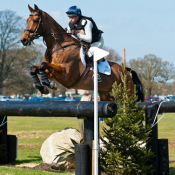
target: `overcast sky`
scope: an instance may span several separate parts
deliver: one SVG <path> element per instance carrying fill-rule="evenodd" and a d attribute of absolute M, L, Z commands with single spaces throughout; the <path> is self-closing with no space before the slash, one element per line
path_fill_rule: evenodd
<path fill-rule="evenodd" d="M 68 18 L 65 13 L 70 6 L 76 5 L 80 7 L 83 15 L 88 16 L 93 18 L 97 25 L 99 29 L 104 31 L 105 46 L 112 48 L 117 51 L 122 58 L 124 47 L 126 50 L 126 60 L 129 60 L 133 58 L 143 57 L 148 54 L 154 54 L 158 57 L 162 58 L 163 61 L 167 61 L 175 65 L 175 1 L 173 0 L 107 0 L 91 0 L 86 1 L 78 0 L 71 1 L 69 0 L 64 1 L 58 0 L 28 0 L 30 1 L 22 0 L 0 0 L 0 11 L 8 9 L 15 11 L 18 15 L 24 17 L 22 18 L 27 19 L 30 13 L 28 9 L 28 3 L 33 8 L 35 3 L 39 8 L 49 14 L 64 28 L 68 25 Z"/>

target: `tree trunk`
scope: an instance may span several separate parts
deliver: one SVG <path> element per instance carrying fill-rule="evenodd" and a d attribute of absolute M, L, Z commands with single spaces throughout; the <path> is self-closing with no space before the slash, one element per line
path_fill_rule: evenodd
<path fill-rule="evenodd" d="M 78 89 L 75 89 L 75 95 L 78 95 Z"/>
<path fill-rule="evenodd" d="M 3 82 L 0 78 L 0 94 L 3 94 Z"/>
<path fill-rule="evenodd" d="M 152 96 L 151 95 L 152 88 L 148 88 L 148 96 Z"/>

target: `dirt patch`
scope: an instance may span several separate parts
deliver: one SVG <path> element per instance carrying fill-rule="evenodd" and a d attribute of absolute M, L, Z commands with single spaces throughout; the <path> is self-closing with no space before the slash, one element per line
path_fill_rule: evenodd
<path fill-rule="evenodd" d="M 41 146 L 39 143 L 38 145 L 34 144 L 18 144 L 18 148 L 22 150 L 36 149 L 40 149 L 41 147 Z"/>
<path fill-rule="evenodd" d="M 23 164 L 15 165 L 15 167 L 20 168 L 34 168 L 34 167 L 39 165 L 40 164 L 32 163 L 25 163 Z"/>
<path fill-rule="evenodd" d="M 29 169 L 39 170 L 46 171 L 57 172 L 61 172 L 61 170 L 56 167 L 45 163 L 42 163 L 32 168 Z M 75 174 L 75 169 L 69 169 L 71 170 L 66 170 L 66 172 L 68 172 L 72 174 Z"/>
<path fill-rule="evenodd" d="M 33 139 L 38 138 L 47 138 L 52 134 L 50 133 L 45 133 L 37 131 L 32 131 L 34 132 L 22 132 L 16 133 L 16 135 L 18 138 L 19 139 L 25 139 L 26 138 L 31 139 L 35 138 Z"/>

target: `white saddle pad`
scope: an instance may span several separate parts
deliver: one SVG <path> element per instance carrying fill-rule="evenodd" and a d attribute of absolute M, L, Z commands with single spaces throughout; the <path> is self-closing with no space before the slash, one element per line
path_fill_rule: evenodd
<path fill-rule="evenodd" d="M 99 64 L 98 63 L 98 68 L 99 72 L 107 75 L 111 75 L 111 69 L 109 64 L 106 60 L 104 61 Z M 81 60 L 84 66 L 86 67 L 85 55 L 84 55 L 82 47 L 81 46 L 80 53 Z"/>

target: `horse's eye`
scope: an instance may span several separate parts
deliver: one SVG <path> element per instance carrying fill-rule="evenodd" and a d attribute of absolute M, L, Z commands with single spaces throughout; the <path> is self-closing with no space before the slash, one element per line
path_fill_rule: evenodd
<path fill-rule="evenodd" d="M 35 20 L 32 22 L 36 23 L 39 21 Z"/>

